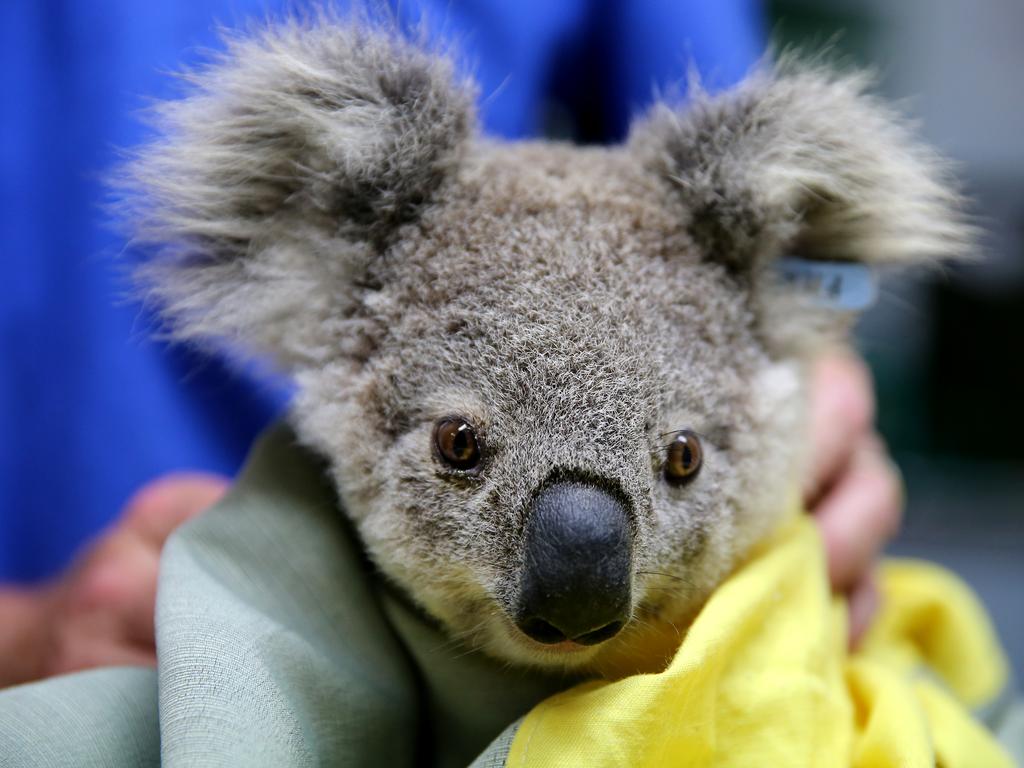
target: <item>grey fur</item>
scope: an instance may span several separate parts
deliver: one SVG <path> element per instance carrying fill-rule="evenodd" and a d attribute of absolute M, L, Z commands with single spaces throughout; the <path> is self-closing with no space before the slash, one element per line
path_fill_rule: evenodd
<path fill-rule="evenodd" d="M 345 507 L 379 569 L 466 644 L 518 663 L 579 667 L 628 651 L 649 624 L 682 627 L 718 582 L 776 524 L 797 486 L 803 418 L 803 362 L 834 322 L 776 288 L 766 276 L 771 258 L 796 247 L 811 255 L 903 263 L 963 252 L 969 234 L 940 166 L 892 113 L 863 92 L 864 80 L 809 69 L 765 70 L 723 97 L 701 95 L 685 110 L 658 106 L 622 148 L 580 148 L 554 143 L 501 143 L 474 135 L 470 86 L 451 84 L 451 65 L 386 35 L 323 22 L 279 26 L 231 43 L 224 58 L 194 77 L 194 93 L 161 109 L 168 131 L 129 168 L 130 203 L 142 239 L 163 246 L 142 277 L 185 341 L 224 339 L 270 353 L 291 372 L 299 386 L 292 415 L 301 437 L 328 458 Z M 603 646 L 569 656 L 542 649 L 518 634 L 508 618 L 522 556 L 521 533 L 530 498 L 553 471 L 583 474 L 620 485 L 636 510 L 635 623 Z M 487 446 L 485 464 L 476 476 L 458 476 L 442 467 L 431 448 L 433 423 L 453 413 L 473 421 Z M 662 481 L 660 468 L 669 434 L 683 427 L 704 435 L 705 464 L 695 483 L 675 488 Z"/>
<path fill-rule="evenodd" d="M 193 90 L 187 99 L 162 105 L 154 115 L 165 140 L 154 144 L 127 168 L 121 184 L 133 193 L 127 196 L 138 244 L 155 244 L 163 250 L 140 277 L 184 337 L 225 337 L 275 355 L 284 366 L 325 360 L 340 343 L 352 344 L 337 333 L 335 313 L 350 304 L 352 287 L 365 275 L 365 265 L 399 224 L 412 218 L 459 159 L 474 123 L 472 83 L 453 83 L 450 63 L 395 37 L 330 24 L 326 18 L 314 25 L 293 21 L 251 37 L 227 37 L 227 51 L 204 71 L 185 76 Z"/>

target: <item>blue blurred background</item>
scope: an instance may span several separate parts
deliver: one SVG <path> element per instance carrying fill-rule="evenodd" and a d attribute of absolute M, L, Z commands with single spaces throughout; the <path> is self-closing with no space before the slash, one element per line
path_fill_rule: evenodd
<path fill-rule="evenodd" d="M 883 300 L 863 319 L 858 337 L 877 378 L 881 428 L 906 474 L 909 497 L 908 524 L 894 549 L 943 561 L 963 573 L 987 600 L 1018 665 L 1024 660 L 1024 603 L 1016 592 L 1024 582 L 1024 353 L 1024 102 L 1018 80 L 1024 69 L 1024 5 L 1017 0 L 770 0 L 559 0 L 402 0 L 399 13 L 410 23 L 424 7 L 442 35 L 456 37 L 482 87 L 482 117 L 487 131 L 512 138 L 545 135 L 591 143 L 621 139 L 631 115 L 649 103 L 656 88 L 676 83 L 692 61 L 712 88 L 734 83 L 763 52 L 769 38 L 816 49 L 830 41 L 849 63 L 877 66 L 881 91 L 921 118 L 923 134 L 957 162 L 989 232 L 984 263 L 934 274 L 905 276 L 887 285 Z M 228 371 L 219 361 L 154 340 L 152 318 L 125 295 L 123 243 L 102 211 L 104 175 L 117 163 L 118 149 L 134 146 L 147 135 L 138 114 L 152 99 L 175 95 L 176 85 L 167 73 L 202 59 L 202 49 L 217 46 L 216 23 L 232 26 L 282 9 L 284 0 L 5 0 L 0 6 L 0 108 L 0 365 L 0 581 L 33 581 L 56 573 L 84 541 L 113 519 L 134 489 L 175 468 L 235 472 L 253 436 L 283 408 L 288 395 L 281 381 Z"/>

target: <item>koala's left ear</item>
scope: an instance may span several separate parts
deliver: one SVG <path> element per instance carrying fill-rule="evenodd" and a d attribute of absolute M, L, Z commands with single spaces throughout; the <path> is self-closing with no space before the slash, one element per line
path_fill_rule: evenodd
<path fill-rule="evenodd" d="M 269 356 L 288 370 L 318 365 L 349 348 L 360 355 L 359 322 L 353 318 L 360 291 L 373 285 L 368 269 L 401 225 L 414 219 L 458 164 L 475 130 L 473 84 L 455 79 L 451 62 L 400 38 L 397 32 L 366 28 L 325 17 L 313 22 L 286 21 L 243 37 L 228 38 L 226 51 L 207 67 L 184 77 L 191 87 L 184 98 L 161 105 L 157 110 L 159 138 L 136 153 L 120 180 L 121 208 L 136 241 L 157 251 L 138 273 L 147 297 L 155 299 L 176 337 L 199 342 L 221 341 Z"/>
<path fill-rule="evenodd" d="M 779 255 L 794 255 L 812 259 L 909 264 L 966 254 L 974 232 L 966 222 L 961 201 L 937 156 L 915 140 L 905 120 L 865 91 L 870 79 L 861 74 L 841 75 L 787 63 L 776 70 L 759 72 L 731 91 L 714 97 L 698 92 L 681 112 L 661 104 L 632 130 L 630 148 L 650 170 L 669 179 L 683 203 L 684 225 L 705 259 L 723 264 L 736 274 L 747 275 L 769 339 L 783 353 L 819 340 L 835 323 L 835 312 L 814 312 L 814 307 L 772 283 L 772 263 Z"/>

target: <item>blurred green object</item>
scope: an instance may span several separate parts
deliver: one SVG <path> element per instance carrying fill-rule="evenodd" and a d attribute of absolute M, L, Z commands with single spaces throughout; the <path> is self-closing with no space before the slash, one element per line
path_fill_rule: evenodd
<path fill-rule="evenodd" d="M 839 59 L 851 59 L 854 64 L 864 66 L 871 64 L 870 44 L 876 33 L 879 21 L 869 8 L 836 7 L 828 4 L 803 2 L 799 0 L 771 0 L 766 3 L 773 45 L 780 49 L 791 47 L 810 52 L 816 52 L 826 48 L 833 50 Z"/>

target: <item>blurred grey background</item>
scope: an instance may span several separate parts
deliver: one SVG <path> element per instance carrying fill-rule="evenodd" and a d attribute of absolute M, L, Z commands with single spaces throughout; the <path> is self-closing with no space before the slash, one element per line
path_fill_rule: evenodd
<path fill-rule="evenodd" d="M 953 568 L 979 592 L 993 616 L 1020 681 L 1024 680 L 1024 337 L 1024 6 L 1022 0 L 773 0 L 768 3 L 776 42 L 814 49 L 832 41 L 841 60 L 877 69 L 881 93 L 901 101 L 906 112 L 920 120 L 921 133 L 954 161 L 985 232 L 980 263 L 953 266 L 936 273 L 905 275 L 884 282 L 881 301 L 862 319 L 857 339 L 875 374 L 881 430 L 904 473 L 908 497 L 906 527 L 892 548 L 894 554 L 925 557 Z"/>

